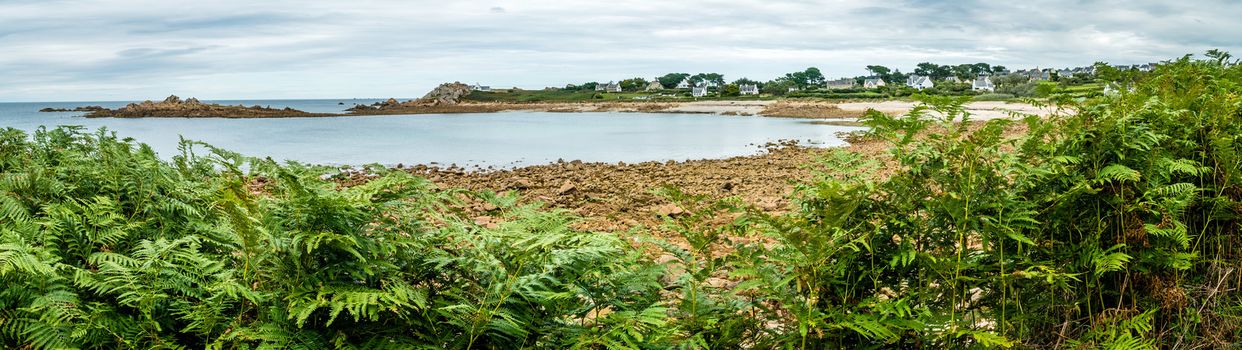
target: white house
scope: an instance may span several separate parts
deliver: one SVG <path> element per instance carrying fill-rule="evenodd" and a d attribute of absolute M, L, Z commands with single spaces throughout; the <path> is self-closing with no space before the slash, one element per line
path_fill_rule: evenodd
<path fill-rule="evenodd" d="M 864 82 L 863 87 L 867 89 L 872 89 L 880 87 L 886 86 L 886 82 L 881 78 L 867 78 Z"/>
<path fill-rule="evenodd" d="M 991 80 L 989 76 L 980 74 L 972 83 L 972 90 L 982 92 L 995 92 L 995 86 Z"/>
<path fill-rule="evenodd" d="M 692 88 L 692 96 L 695 97 L 703 97 L 707 95 L 708 90 L 706 86 L 706 85 L 702 86 L 696 86 Z"/>
<path fill-rule="evenodd" d="M 739 86 L 741 95 L 759 95 L 759 90 L 757 84 L 742 84 Z"/>
<path fill-rule="evenodd" d="M 486 92 L 490 92 L 491 90 L 490 86 L 484 86 L 477 83 L 473 85 L 470 85 L 471 90 L 476 91 Z"/>
<path fill-rule="evenodd" d="M 829 89 L 849 89 L 855 87 L 855 80 L 851 78 L 842 78 L 840 79 L 834 80 L 826 82 L 826 87 Z"/>
<path fill-rule="evenodd" d="M 922 90 L 928 88 L 934 87 L 934 83 L 932 81 L 930 77 L 921 75 L 912 75 L 908 77 L 907 82 L 907 86 L 918 90 Z"/>
<path fill-rule="evenodd" d="M 955 76 L 949 76 L 943 80 L 944 82 L 955 83 L 961 83 L 961 79 Z"/>
<path fill-rule="evenodd" d="M 690 89 L 692 86 L 690 82 L 689 78 L 685 78 L 684 80 L 679 83 L 676 87 L 678 89 Z"/>

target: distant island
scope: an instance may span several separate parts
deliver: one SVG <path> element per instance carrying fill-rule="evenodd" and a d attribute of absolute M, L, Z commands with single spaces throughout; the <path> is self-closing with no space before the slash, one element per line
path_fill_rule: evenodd
<path fill-rule="evenodd" d="M 83 117 L 92 118 L 144 118 L 153 117 L 176 118 L 270 118 L 331 116 L 335 114 L 317 113 L 311 113 L 289 108 L 280 109 L 258 106 L 233 106 L 204 103 L 195 98 L 190 98 L 183 100 L 177 96 L 172 95 L 160 102 L 146 101 L 139 103 L 132 103 L 117 109 L 108 109 L 97 106 L 81 107 L 70 109 L 63 109 L 45 108 L 39 111 L 45 112 L 84 111 L 89 112 Z"/>

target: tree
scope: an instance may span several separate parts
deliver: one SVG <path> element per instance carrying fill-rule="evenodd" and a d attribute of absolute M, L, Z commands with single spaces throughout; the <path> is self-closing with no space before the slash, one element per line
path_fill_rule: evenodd
<path fill-rule="evenodd" d="M 720 74 L 716 73 L 700 73 L 692 76 L 690 78 L 691 83 L 696 84 L 706 82 L 714 84 L 718 86 L 725 84 L 724 76 Z"/>
<path fill-rule="evenodd" d="M 929 62 L 918 63 L 914 71 L 914 75 L 932 76 L 939 67 L 940 66 Z"/>
<path fill-rule="evenodd" d="M 723 86 L 721 90 L 721 96 L 740 96 L 740 88 L 738 84 L 728 84 Z"/>
<path fill-rule="evenodd" d="M 625 91 L 638 91 L 643 89 L 648 85 L 648 81 L 640 77 L 623 80 L 619 83 L 620 87 Z"/>
<path fill-rule="evenodd" d="M 783 96 L 787 93 L 789 88 L 795 86 L 792 82 L 784 78 L 779 78 L 763 84 L 762 83 L 761 92 L 772 95 L 779 96 Z"/>
<path fill-rule="evenodd" d="M 734 81 L 732 84 L 739 85 L 737 86 L 744 85 L 755 85 L 761 87 L 762 87 L 763 83 L 743 77 Z"/>
<path fill-rule="evenodd" d="M 1007 67 L 999 65 L 997 65 L 991 67 L 991 73 L 994 75 L 999 75 L 1007 73 L 1008 71 Z"/>
<path fill-rule="evenodd" d="M 887 76 L 891 73 L 891 69 L 887 67 L 878 65 L 869 65 L 865 67 L 869 73 L 873 76 L 878 76 L 882 77 Z"/>
<path fill-rule="evenodd" d="M 989 64 L 980 62 L 982 63 L 978 63 L 972 64 L 973 68 L 971 72 L 971 76 L 976 76 L 979 74 L 992 72 L 992 68 Z"/>
<path fill-rule="evenodd" d="M 825 79 L 820 70 L 815 67 L 810 67 L 805 70 L 798 72 L 787 73 L 784 78 L 800 88 L 816 85 L 821 85 L 825 83 Z"/>
<path fill-rule="evenodd" d="M 674 88 L 680 83 L 691 76 L 690 74 L 686 73 L 670 73 L 657 78 L 661 85 L 668 89 Z"/>

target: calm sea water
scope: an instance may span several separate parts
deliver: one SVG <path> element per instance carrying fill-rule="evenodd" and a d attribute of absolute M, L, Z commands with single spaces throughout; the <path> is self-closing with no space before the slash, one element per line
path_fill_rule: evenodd
<path fill-rule="evenodd" d="M 0 127 L 11 127 L 30 131 L 42 126 L 81 125 L 91 129 L 105 128 L 150 145 L 163 157 L 174 155 L 180 136 L 249 155 L 319 164 L 356 165 L 375 163 L 388 165 L 437 163 L 443 165 L 510 167 L 554 162 L 559 159 L 592 162 L 631 162 L 721 158 L 758 153 L 761 149 L 757 145 L 782 140 L 798 140 L 812 145 L 833 146 L 845 144 L 837 135 L 860 128 L 812 124 L 796 119 L 653 113 L 563 113 L 517 112 L 469 114 L 257 119 L 227 119 L 151 118 L 143 119 L 81 118 L 82 113 L 37 113 L 43 107 L 68 108 L 93 104 L 115 109 L 129 102 L 55 102 L 51 103 L 0 103 Z M 204 101 L 226 104 L 264 105 L 276 108 L 289 107 L 310 112 L 339 112 L 355 103 L 369 104 L 380 100 L 322 100 Z"/>

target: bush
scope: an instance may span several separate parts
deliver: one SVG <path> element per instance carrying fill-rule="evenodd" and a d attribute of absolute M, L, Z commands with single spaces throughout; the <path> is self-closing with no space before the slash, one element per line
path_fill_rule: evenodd
<path fill-rule="evenodd" d="M 6 128 L 0 141 L 0 219 L 0 344 L 7 348 L 291 347 L 296 348 L 362 347 L 495 348 L 537 346 L 561 347 L 586 342 L 622 341 L 629 334 L 650 333 L 663 322 L 656 301 L 656 271 L 616 236 L 571 230 L 565 213 L 516 204 L 514 197 L 436 190 L 426 181 L 400 172 L 389 172 L 365 184 L 345 189 L 317 177 L 326 169 L 243 160 L 230 153 L 183 143 L 183 153 L 170 163 L 159 160 L 150 149 L 104 132 L 85 134 L 72 127 L 37 132 L 29 142 L 22 132 Z M 494 204 L 498 224 L 480 223 L 462 215 L 460 195 Z"/>

